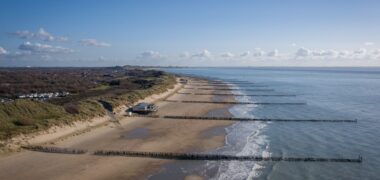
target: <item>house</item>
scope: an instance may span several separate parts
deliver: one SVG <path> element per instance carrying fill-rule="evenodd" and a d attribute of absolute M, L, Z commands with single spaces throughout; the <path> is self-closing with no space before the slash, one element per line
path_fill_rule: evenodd
<path fill-rule="evenodd" d="M 0 103 L 7 103 L 15 101 L 12 99 L 5 98 L 0 98 Z"/>
<path fill-rule="evenodd" d="M 156 105 L 148 103 L 140 103 L 131 108 L 132 112 L 137 113 L 145 114 L 153 112 L 156 112 L 158 108 Z"/>

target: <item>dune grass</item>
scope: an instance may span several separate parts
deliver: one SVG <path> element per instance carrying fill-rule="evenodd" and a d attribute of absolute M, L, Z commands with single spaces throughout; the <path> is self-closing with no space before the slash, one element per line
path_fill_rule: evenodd
<path fill-rule="evenodd" d="M 123 92 L 122 94 L 104 95 L 98 95 L 91 97 L 87 97 L 71 104 L 59 105 L 61 104 L 54 104 L 49 102 L 20 99 L 13 102 L 0 104 L 0 139 L 7 139 L 20 134 L 26 134 L 44 130 L 55 125 L 71 124 L 73 121 L 86 120 L 98 116 L 105 115 L 106 111 L 98 101 L 101 100 L 106 101 L 115 107 L 125 104 L 132 104 L 141 99 L 153 94 L 165 92 L 168 88 L 172 88 L 176 82 L 175 77 L 171 75 L 166 74 L 159 77 L 149 78 L 153 85 L 149 87 Z"/>

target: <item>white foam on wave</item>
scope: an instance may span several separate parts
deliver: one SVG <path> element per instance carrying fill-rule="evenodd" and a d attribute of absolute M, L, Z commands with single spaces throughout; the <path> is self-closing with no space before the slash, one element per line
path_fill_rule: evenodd
<path fill-rule="evenodd" d="M 226 140 L 226 144 L 223 148 L 219 149 L 224 153 L 239 155 L 255 155 L 270 156 L 269 149 L 268 141 L 266 136 L 262 134 L 262 130 L 266 127 L 266 123 L 262 122 L 242 123 L 238 122 L 231 126 L 226 129 L 227 133 Z M 263 162 L 248 162 L 228 161 L 219 163 L 218 174 L 212 179 L 226 179 L 230 180 L 239 179 L 252 179 L 261 175 L 260 170 L 264 168 Z M 231 107 L 230 112 L 236 117 L 248 117 L 253 118 L 252 109 L 256 107 L 256 105 L 239 105 Z M 249 96 L 240 96 L 235 98 L 239 102 L 251 100 Z M 243 92 L 239 91 L 235 91 L 235 93 L 243 94 Z"/>

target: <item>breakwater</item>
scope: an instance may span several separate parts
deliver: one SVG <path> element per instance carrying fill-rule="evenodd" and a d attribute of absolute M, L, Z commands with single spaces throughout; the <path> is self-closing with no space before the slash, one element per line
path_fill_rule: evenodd
<path fill-rule="evenodd" d="M 348 119 L 291 119 L 271 118 L 248 118 L 228 117 L 218 117 L 198 116 L 173 116 L 165 115 L 167 116 L 162 116 L 163 118 L 178 119 L 190 119 L 209 120 L 222 120 L 241 121 L 262 121 L 267 122 L 271 121 L 282 122 L 341 122 L 352 123 L 356 123 L 357 121 L 356 119 L 352 120 Z"/>
<path fill-rule="evenodd" d="M 22 146 L 23 149 L 27 149 L 27 150 L 40 152 L 53 153 L 70 154 L 83 154 L 87 153 L 87 150 L 79 149 L 66 148 L 56 147 L 38 146 Z"/>
<path fill-rule="evenodd" d="M 201 160 L 224 161 L 273 161 L 277 162 L 277 161 L 300 162 L 334 162 L 357 163 L 362 163 L 362 157 L 358 155 L 358 158 L 332 158 L 310 157 L 274 157 L 268 156 L 270 157 L 256 156 L 237 156 L 233 155 L 213 154 L 188 153 L 183 153 L 161 152 L 147 152 L 127 151 L 105 150 L 99 150 L 94 152 L 94 155 L 103 156 L 117 156 L 138 157 L 155 158 L 162 159 L 185 160 Z"/>
<path fill-rule="evenodd" d="M 189 84 L 187 85 L 198 87 L 229 87 L 233 85 L 234 84 Z M 262 85 L 246 84 L 242 84 L 238 86 L 249 87 L 270 87 L 267 85 Z"/>
<path fill-rule="evenodd" d="M 230 90 L 228 91 L 235 90 L 242 90 L 239 88 L 197 88 L 195 89 L 202 90 Z M 246 91 L 246 90 L 249 91 L 274 91 L 274 89 L 242 89 Z"/>
<path fill-rule="evenodd" d="M 293 97 L 298 95 L 286 94 L 246 94 L 248 95 L 240 94 L 235 94 L 219 93 L 193 93 L 181 92 L 177 92 L 177 94 L 181 94 L 196 95 L 210 95 L 227 96 L 275 96 L 282 97 L 280 96 L 287 97 Z"/>
<path fill-rule="evenodd" d="M 214 90 L 227 91 L 238 90 L 242 90 L 239 88 L 199 88 L 187 87 L 182 88 L 185 89 L 190 89 L 205 90 Z M 245 91 L 274 91 L 274 89 L 242 89 Z"/>
<path fill-rule="evenodd" d="M 163 116 L 155 115 L 135 115 L 132 117 L 139 117 L 156 118 L 177 119 L 199 120 L 212 120 L 233 121 L 244 121 L 248 122 L 250 121 L 271 122 L 314 122 L 339 123 L 357 123 L 358 119 L 294 119 L 274 118 L 255 118 L 235 117 L 222 117 L 202 116 L 188 116 L 168 115 L 161 115 Z"/>
<path fill-rule="evenodd" d="M 302 102 L 238 102 L 220 101 L 190 101 L 182 100 L 184 101 L 174 100 L 163 100 L 167 102 L 180 103 L 201 103 L 218 104 L 248 104 L 265 105 L 305 105 L 308 103 Z"/>
<path fill-rule="evenodd" d="M 356 158 L 333 158 L 311 157 L 278 157 L 250 156 L 241 156 L 218 154 L 212 154 L 190 153 L 184 153 L 162 152 L 148 152 L 136 151 L 114 150 L 97 150 L 91 155 L 102 156 L 116 156 L 137 157 L 141 157 L 162 159 L 183 160 L 200 160 L 223 161 L 277 161 L 300 162 L 334 162 L 357 163 L 362 163 L 363 159 L 360 155 Z M 33 146 L 24 146 L 23 148 L 28 150 L 49 153 L 74 154 L 85 154 L 88 150 L 71 149 L 67 148 L 55 147 Z"/>

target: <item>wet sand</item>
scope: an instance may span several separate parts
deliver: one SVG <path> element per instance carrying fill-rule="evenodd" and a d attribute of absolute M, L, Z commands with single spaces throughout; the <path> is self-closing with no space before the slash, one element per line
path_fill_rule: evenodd
<path fill-rule="evenodd" d="M 83 155 L 54 154 L 27 151 L 0 158 L 0 179 L 145 179 L 150 175 L 159 171 L 163 165 L 174 161 L 146 158 L 118 157 L 102 157 L 90 155 L 93 151 L 102 149 L 119 150 L 146 151 L 183 152 L 199 152 L 217 148 L 224 145 L 225 135 L 220 130 L 232 123 L 227 121 L 209 121 L 151 118 L 118 116 L 120 124 L 110 123 L 85 133 L 48 144 L 50 146 L 87 149 L 90 153 Z M 176 103 L 161 101 L 155 103 L 160 107 L 157 115 L 191 115 L 200 116 L 207 115 L 211 112 L 227 112 L 229 105 L 219 104 L 200 104 Z M 177 100 L 213 100 L 214 96 L 199 96 L 178 94 L 174 94 L 168 99 Z M 184 89 L 180 91 L 193 92 L 200 92 L 200 90 Z"/>
<path fill-rule="evenodd" d="M 179 179 L 192 180 L 196 180 L 209 179 L 215 176 L 218 170 L 218 167 L 209 168 L 207 172 L 204 171 L 204 167 L 207 163 L 207 161 L 172 161 L 174 162 L 167 163 L 162 166 L 159 171 L 151 175 L 148 179 L 153 180 L 159 180 L 163 179 L 168 180 L 172 179 L 175 180 Z M 201 133 L 201 138 L 207 139 L 211 137 L 215 137 L 220 136 L 225 137 L 226 135 L 225 125 L 221 125 L 219 126 L 215 126 Z M 219 109 L 216 109 L 212 111 L 208 112 L 206 116 L 233 116 L 229 113 L 228 108 L 223 108 Z M 227 99 L 225 99 L 218 97 L 220 98 L 214 98 L 214 100 L 220 100 L 222 101 Z M 222 146 L 216 147 L 218 148 Z"/>

